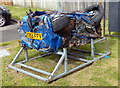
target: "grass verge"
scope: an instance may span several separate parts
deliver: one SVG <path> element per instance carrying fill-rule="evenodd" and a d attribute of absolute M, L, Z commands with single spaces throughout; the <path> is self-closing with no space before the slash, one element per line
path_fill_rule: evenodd
<path fill-rule="evenodd" d="M 32 11 L 40 10 L 38 11 L 43 11 L 41 9 L 28 7 L 23 7 L 13 6 L 3 5 L 9 9 L 12 15 L 12 18 L 17 20 L 21 20 L 26 14 L 26 10 L 27 12 L 30 8 Z"/>
<path fill-rule="evenodd" d="M 19 72 L 19 73 L 12 69 L 8 69 L 7 66 L 11 62 L 15 55 L 18 51 L 20 48 L 16 39 L 16 41 L 9 42 L 7 43 L 11 46 L 8 50 L 11 54 L 10 56 L 6 56 L 0 59 L 2 59 L 2 78 L 2 86 L 118 86 L 118 44 L 120 44 L 120 42 L 118 42 L 118 38 L 114 37 L 109 37 L 108 39 L 110 49 L 112 52 L 109 59 L 105 59 L 99 60 L 94 63 L 90 66 L 87 67 L 72 74 L 71 74 L 49 84 L 36 79 Z M 34 67 L 35 67 L 49 71 L 53 71 L 52 70 L 57 63 L 58 57 L 53 55 L 52 56 L 38 59 L 34 61 L 29 62 L 28 64 Z M 29 52 L 29 56 L 32 57 L 39 54 L 43 54 L 43 53 L 35 51 L 36 50 L 30 50 Z M 70 67 L 76 64 L 80 64 L 78 62 L 72 61 L 73 62 L 69 62 L 69 67 Z M 24 58 L 24 54 L 23 53 L 20 57 L 20 59 L 22 59 Z M 102 48 L 101 47 L 102 51 L 104 47 L 102 43 Z M 100 44 L 96 46 L 99 47 L 101 44 Z M 62 67 L 62 70 L 60 70 L 61 73 L 63 69 Z"/>

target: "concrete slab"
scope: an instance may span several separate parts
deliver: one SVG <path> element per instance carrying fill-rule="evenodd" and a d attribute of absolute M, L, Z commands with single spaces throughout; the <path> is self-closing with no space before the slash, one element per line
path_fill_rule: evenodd
<path fill-rule="evenodd" d="M 2 57 L 10 55 L 10 54 L 6 49 L 2 49 L 1 51 L 0 49 L 0 57 Z"/>

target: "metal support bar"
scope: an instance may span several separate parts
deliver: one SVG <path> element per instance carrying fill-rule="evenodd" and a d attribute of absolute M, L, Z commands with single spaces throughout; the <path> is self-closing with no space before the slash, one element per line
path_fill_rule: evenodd
<path fill-rule="evenodd" d="M 94 43 L 92 38 L 91 41 L 91 56 L 94 60 Z"/>
<path fill-rule="evenodd" d="M 101 56 L 97 58 L 94 58 L 94 60 L 98 60 L 102 58 L 111 54 L 110 52 L 106 52 L 108 53 L 104 54 Z"/>
<path fill-rule="evenodd" d="M 106 23 L 106 0 L 104 0 L 104 13 L 103 26 L 103 36 L 105 36 L 106 32 L 106 27 L 105 29 Z"/>
<path fill-rule="evenodd" d="M 51 75 L 51 73 L 38 69 L 34 68 L 30 66 L 19 63 L 16 63 L 19 65 L 32 70 L 38 72 L 39 72 L 46 75 Z"/>
<path fill-rule="evenodd" d="M 68 55 L 79 56 L 85 58 L 90 58 L 90 56 L 88 56 L 77 54 L 69 52 L 68 51 Z"/>
<path fill-rule="evenodd" d="M 67 71 L 67 66 L 68 62 L 67 55 L 67 49 L 65 49 L 65 55 L 64 66 L 65 74 Z"/>
<path fill-rule="evenodd" d="M 45 78 L 34 74 L 30 72 L 17 68 L 13 66 L 9 65 L 8 67 L 16 70 L 23 73 L 33 77 L 43 81 L 46 82 L 47 82 L 48 79 Z"/>
<path fill-rule="evenodd" d="M 94 60 L 91 61 L 87 62 L 89 63 L 85 63 L 74 68 L 70 70 L 66 73 L 63 73 L 58 75 L 53 78 L 53 80 L 55 80 L 69 74 L 78 70 L 81 68 L 82 68 L 94 62 Z"/>
<path fill-rule="evenodd" d="M 35 57 L 30 59 L 29 58 L 27 62 L 26 60 L 19 62 L 21 63 L 25 63 L 32 60 L 36 59 L 47 56 L 51 55 L 53 53 L 47 53 L 49 54 L 44 54 L 40 56 Z"/>
<path fill-rule="evenodd" d="M 55 54 L 59 55 L 63 55 L 63 52 L 58 52 Z"/>
<path fill-rule="evenodd" d="M 24 47 L 22 47 L 16 55 L 12 62 L 11 61 L 10 65 L 14 65 L 14 64 L 21 53 L 23 51 Z"/>
<path fill-rule="evenodd" d="M 68 58 L 78 60 L 85 62 L 88 62 L 92 60 L 86 60 L 81 58 L 68 55 Z"/>
<path fill-rule="evenodd" d="M 106 51 L 109 51 L 109 43 L 107 38 L 106 41 Z"/>
<path fill-rule="evenodd" d="M 51 53 L 45 54 L 40 56 L 29 59 L 28 58 L 28 52 L 26 48 L 24 47 L 21 48 L 11 63 L 8 67 L 16 70 L 28 75 L 43 81 L 45 82 L 49 82 L 64 76 L 71 73 L 84 67 L 94 62 L 95 61 L 100 59 L 110 54 L 110 52 L 106 52 L 105 54 L 94 52 L 94 43 L 100 42 L 101 41 L 105 39 L 107 38 L 102 39 L 96 41 L 98 42 L 94 42 L 92 38 L 91 41 L 91 51 L 90 51 L 75 49 L 73 50 L 81 51 L 89 53 L 91 53 L 91 55 L 93 58 L 93 60 L 88 60 L 81 58 L 77 57 L 73 57 L 76 56 L 80 56 L 82 55 L 71 53 L 68 52 L 67 54 L 67 49 L 65 48 L 63 48 L 63 52 L 60 52 L 60 51 L 55 54 L 62 55 L 57 64 L 53 70 L 52 73 L 47 72 L 33 67 L 23 64 L 21 63 L 29 62 L 27 61 L 33 60 L 38 58 L 47 56 L 53 54 Z M 79 60 L 84 62 L 86 62 L 73 68 L 69 70 L 68 69 L 68 59 L 67 57 L 77 60 Z M 32 70 L 38 72 L 40 72 L 41 73 L 49 76 L 50 77 L 46 78 L 40 76 L 27 71 L 21 69 L 11 65 L 15 65 L 16 64 Z M 18 62 L 19 63 L 15 63 L 19 56 L 24 49 L 25 53 L 26 60 Z M 55 74 L 58 70 L 60 66 L 64 61 L 64 73 L 63 73 L 56 75 Z M 99 57 L 95 58 L 94 54 L 95 56 L 96 53 L 96 55 L 100 55 Z M 71 55 L 66 55 L 69 54 Z M 71 56 L 72 54 L 73 56 Z"/>
<path fill-rule="evenodd" d="M 91 51 L 86 50 L 76 49 L 74 48 L 73 50 L 82 52 L 87 53 L 91 53 Z M 67 53 L 69 54 L 77 56 L 80 56 L 86 58 L 91 58 L 89 56 L 85 56 L 72 53 Z M 99 55 L 104 55 L 101 53 L 94 52 L 94 54 Z"/>
<path fill-rule="evenodd" d="M 92 43 L 98 43 L 99 42 L 107 39 L 108 38 L 104 37 L 103 38 L 95 41 Z"/>
<path fill-rule="evenodd" d="M 67 54 L 66 49 L 67 48 L 63 48 L 63 54 L 58 62 L 51 75 L 49 78 L 50 79 L 52 79 L 53 76 L 60 66 L 65 58 L 65 54 Z"/>

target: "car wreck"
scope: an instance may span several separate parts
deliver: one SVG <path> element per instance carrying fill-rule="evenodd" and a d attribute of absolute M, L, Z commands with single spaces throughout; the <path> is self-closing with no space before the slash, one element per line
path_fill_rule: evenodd
<path fill-rule="evenodd" d="M 20 50 L 16 55 L 12 62 L 11 63 L 8 67 L 16 70 L 28 75 L 46 82 L 50 82 L 64 76 L 73 72 L 94 62 L 95 61 L 100 59 L 110 54 L 109 50 L 108 52 L 107 50 L 105 54 L 101 53 L 94 52 L 94 43 L 97 43 L 103 40 L 106 40 L 107 38 L 101 36 L 101 28 L 100 23 L 103 17 L 103 13 L 104 13 L 103 9 L 101 5 L 95 5 L 85 9 L 84 11 L 74 11 L 67 13 L 69 12 L 53 11 L 38 11 L 32 12 L 30 9 L 27 13 L 27 14 L 20 22 L 19 35 L 20 33 L 20 44 L 22 48 Z M 52 73 L 37 69 L 30 66 L 23 64 L 31 60 L 42 57 L 50 55 L 51 54 L 56 54 L 61 56 L 57 64 L 52 72 Z M 92 60 L 88 60 L 83 58 L 79 58 L 71 56 L 72 55 L 77 55 L 79 54 L 74 54 L 67 51 L 67 49 L 69 49 L 75 47 L 74 50 L 80 51 L 76 48 L 87 44 L 91 44 L 91 50 L 90 52 L 88 51 L 82 50 L 83 52 L 91 53 L 91 56 Z M 74 68 L 68 70 L 67 67 L 68 62 L 68 58 L 70 58 L 81 61 L 85 62 L 85 63 Z M 38 51 L 43 52 L 47 52 L 48 54 L 32 58 L 28 58 L 28 49 L 35 49 Z M 24 67 L 41 73 L 50 76 L 47 78 L 45 78 L 29 72 L 23 70 L 14 66 L 16 64 Z M 16 61 L 23 50 L 25 51 L 25 56 L 26 60 L 22 61 L 16 63 Z M 55 74 L 59 68 L 63 61 L 64 63 L 64 72 L 62 73 L 57 75 Z M 96 54 L 100 56 L 99 57 L 95 57 Z"/>

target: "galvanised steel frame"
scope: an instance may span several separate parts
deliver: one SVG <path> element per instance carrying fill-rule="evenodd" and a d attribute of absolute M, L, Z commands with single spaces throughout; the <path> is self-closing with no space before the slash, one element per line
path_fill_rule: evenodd
<path fill-rule="evenodd" d="M 92 60 L 87 60 L 83 58 L 75 57 L 74 58 L 75 54 L 76 56 L 80 56 L 80 55 L 73 53 L 67 52 L 67 48 L 63 48 L 63 51 L 60 52 L 59 50 L 57 53 L 54 54 L 62 55 L 61 56 L 57 64 L 53 70 L 52 73 L 44 71 L 45 70 L 42 70 L 35 68 L 32 67 L 24 64 L 25 63 L 31 60 L 32 60 L 43 57 L 53 54 L 51 53 L 45 54 L 37 57 L 31 58 L 29 60 L 28 55 L 28 50 L 24 47 L 22 47 L 16 55 L 12 62 L 11 61 L 10 65 L 8 65 L 9 68 L 14 69 L 18 71 L 33 77 L 43 81 L 46 82 L 50 82 L 62 77 L 75 71 L 86 66 L 87 66 L 95 61 L 100 59 L 104 57 L 109 55 L 111 53 L 108 51 L 107 50 L 104 54 L 100 53 L 94 52 L 95 46 L 94 48 L 94 44 L 104 40 L 108 40 L 107 39 L 106 37 L 101 38 L 103 39 L 95 40 L 95 42 L 92 38 L 91 41 L 91 51 L 90 51 L 75 49 L 74 50 L 80 51 L 88 53 L 91 53 Z M 78 60 L 84 62 L 86 62 L 69 70 L 68 69 L 68 58 L 73 58 L 71 59 Z M 47 78 L 43 77 L 32 73 L 24 70 L 20 68 L 18 68 L 14 66 L 16 64 L 21 66 L 32 70 L 37 72 L 50 76 Z M 18 62 L 16 62 L 16 61 L 21 53 L 22 53 L 24 49 L 25 53 L 25 56 L 26 60 Z M 58 70 L 60 66 L 64 61 L 64 72 L 58 75 L 55 74 Z M 100 56 L 96 58 L 95 55 L 100 55 Z M 70 56 L 73 55 L 74 55 L 74 56 Z"/>

